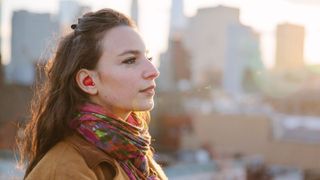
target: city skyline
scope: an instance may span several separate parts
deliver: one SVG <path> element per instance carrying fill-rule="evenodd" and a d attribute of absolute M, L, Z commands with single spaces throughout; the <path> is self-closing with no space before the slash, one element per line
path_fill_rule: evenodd
<path fill-rule="evenodd" d="M 261 34 L 261 39 L 262 57 L 263 61 L 267 67 L 271 67 L 275 62 L 275 36 L 276 26 L 281 23 L 287 22 L 304 26 L 306 30 L 305 45 L 305 58 L 306 64 L 320 64 L 320 23 L 316 23 L 316 19 L 320 19 L 320 3 L 310 0 L 310 5 L 305 1 L 301 1 L 297 3 L 291 3 L 298 0 L 284 0 L 280 1 L 272 0 L 267 2 L 247 0 L 208 0 L 199 2 L 194 0 L 184 0 L 185 7 L 184 11 L 187 17 L 194 16 L 198 8 L 211 7 L 219 5 L 223 5 L 240 9 L 240 20 L 243 24 L 251 27 Z M 158 58 L 159 53 L 164 52 L 167 47 L 167 40 L 169 29 L 171 1 L 169 0 L 151 2 L 146 0 L 139 0 L 140 30 L 144 37 L 147 45 L 154 51 L 155 58 Z M 44 2 L 40 1 L 20 0 L 12 1 L 4 0 L 2 5 L 3 9 L 3 15 L 2 19 L 3 25 L 2 33 L 3 45 L 2 49 L 3 55 L 3 64 L 9 64 L 9 45 L 10 38 L 9 25 L 11 20 L 10 16 L 12 10 L 25 9 L 34 12 L 45 12 L 54 13 L 58 12 L 58 0 L 51 0 Z M 130 10 L 131 0 L 112 1 L 78 0 L 82 4 L 91 6 L 93 11 L 106 5 L 130 15 Z"/>

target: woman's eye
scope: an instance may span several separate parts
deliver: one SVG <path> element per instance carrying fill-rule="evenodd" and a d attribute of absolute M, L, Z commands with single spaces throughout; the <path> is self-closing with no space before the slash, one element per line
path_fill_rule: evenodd
<path fill-rule="evenodd" d="M 122 62 L 122 63 L 127 64 L 132 64 L 136 62 L 136 58 L 134 57 L 127 59 Z"/>
<path fill-rule="evenodd" d="M 153 60 L 153 57 L 147 57 L 148 60 L 151 61 Z"/>

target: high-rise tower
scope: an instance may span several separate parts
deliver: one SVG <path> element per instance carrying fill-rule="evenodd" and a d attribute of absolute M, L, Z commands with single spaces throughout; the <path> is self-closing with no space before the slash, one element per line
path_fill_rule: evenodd
<path fill-rule="evenodd" d="M 11 48 L 11 61 L 8 67 L 8 80 L 12 82 L 17 84 L 30 85 L 33 83 L 35 72 L 34 66 L 40 62 L 40 61 L 48 59 L 50 55 L 49 49 L 53 47 L 52 39 L 53 39 L 58 30 L 58 23 L 51 19 L 51 14 L 43 13 L 34 13 L 22 10 L 13 12 L 12 23 Z"/>
<path fill-rule="evenodd" d="M 135 22 L 138 27 L 139 24 L 139 13 L 138 0 L 132 0 L 131 7 L 131 17 Z"/>
<path fill-rule="evenodd" d="M 226 49 L 227 45 L 228 29 L 234 24 L 239 24 L 240 22 L 239 18 L 240 14 L 240 10 L 238 8 L 234 8 L 223 6 L 216 6 L 218 7 L 203 8 L 198 10 L 196 15 L 190 18 L 185 32 L 184 39 L 187 49 L 189 50 L 192 57 L 191 64 L 191 68 L 192 76 L 191 78 L 192 82 L 195 86 L 202 87 L 214 85 L 215 86 L 219 86 L 223 83 L 221 82 L 226 58 Z"/>
<path fill-rule="evenodd" d="M 180 35 L 181 31 L 184 30 L 184 29 L 186 25 L 186 18 L 184 14 L 184 5 L 183 0 L 172 0 L 171 10 L 170 21 L 170 25 L 169 38 L 171 38 L 174 36 Z"/>
<path fill-rule="evenodd" d="M 276 69 L 281 70 L 295 70 L 303 68 L 304 64 L 304 27 L 296 25 L 286 23 L 284 24 L 278 25 L 277 30 L 277 37 L 276 58 Z"/>
<path fill-rule="evenodd" d="M 0 0 L 0 86 L 3 85 L 5 77 L 4 79 L 4 71 L 2 61 L 2 49 L 1 51 L 2 45 L 2 33 L 1 29 L 2 21 L 1 23 L 2 16 L 1 18 L 2 12 L 2 1 Z"/>

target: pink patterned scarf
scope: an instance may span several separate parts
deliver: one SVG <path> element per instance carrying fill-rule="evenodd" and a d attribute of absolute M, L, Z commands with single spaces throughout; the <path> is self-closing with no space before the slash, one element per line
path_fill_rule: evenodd
<path fill-rule="evenodd" d="M 80 111 L 75 119 L 71 123 L 71 127 L 81 134 L 85 139 L 104 151 L 110 156 L 116 159 L 127 174 L 131 180 L 142 179 L 146 179 L 151 180 L 158 179 L 155 172 L 149 167 L 147 156 L 147 152 L 150 151 L 150 144 L 151 138 L 145 120 L 140 120 L 132 114 L 130 118 L 135 118 L 139 125 L 135 126 L 121 120 L 115 118 L 115 116 L 112 116 L 100 106 L 95 104 L 85 103 L 80 109 Z"/>

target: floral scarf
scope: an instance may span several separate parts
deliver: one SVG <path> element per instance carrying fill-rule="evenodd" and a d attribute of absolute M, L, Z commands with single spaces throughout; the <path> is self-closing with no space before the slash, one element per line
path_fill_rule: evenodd
<path fill-rule="evenodd" d="M 128 176 L 130 180 L 143 179 L 153 180 L 158 179 L 155 172 L 149 167 L 148 159 L 146 155 L 150 148 L 151 137 L 148 131 L 146 121 L 141 121 L 132 114 L 130 118 L 135 118 L 138 122 L 139 126 L 135 126 L 121 120 L 117 119 L 98 105 L 86 103 L 81 108 L 76 118 L 72 120 L 71 127 L 79 133 L 88 141 L 92 143 L 97 147 L 101 149 L 109 155 L 117 160 Z"/>

